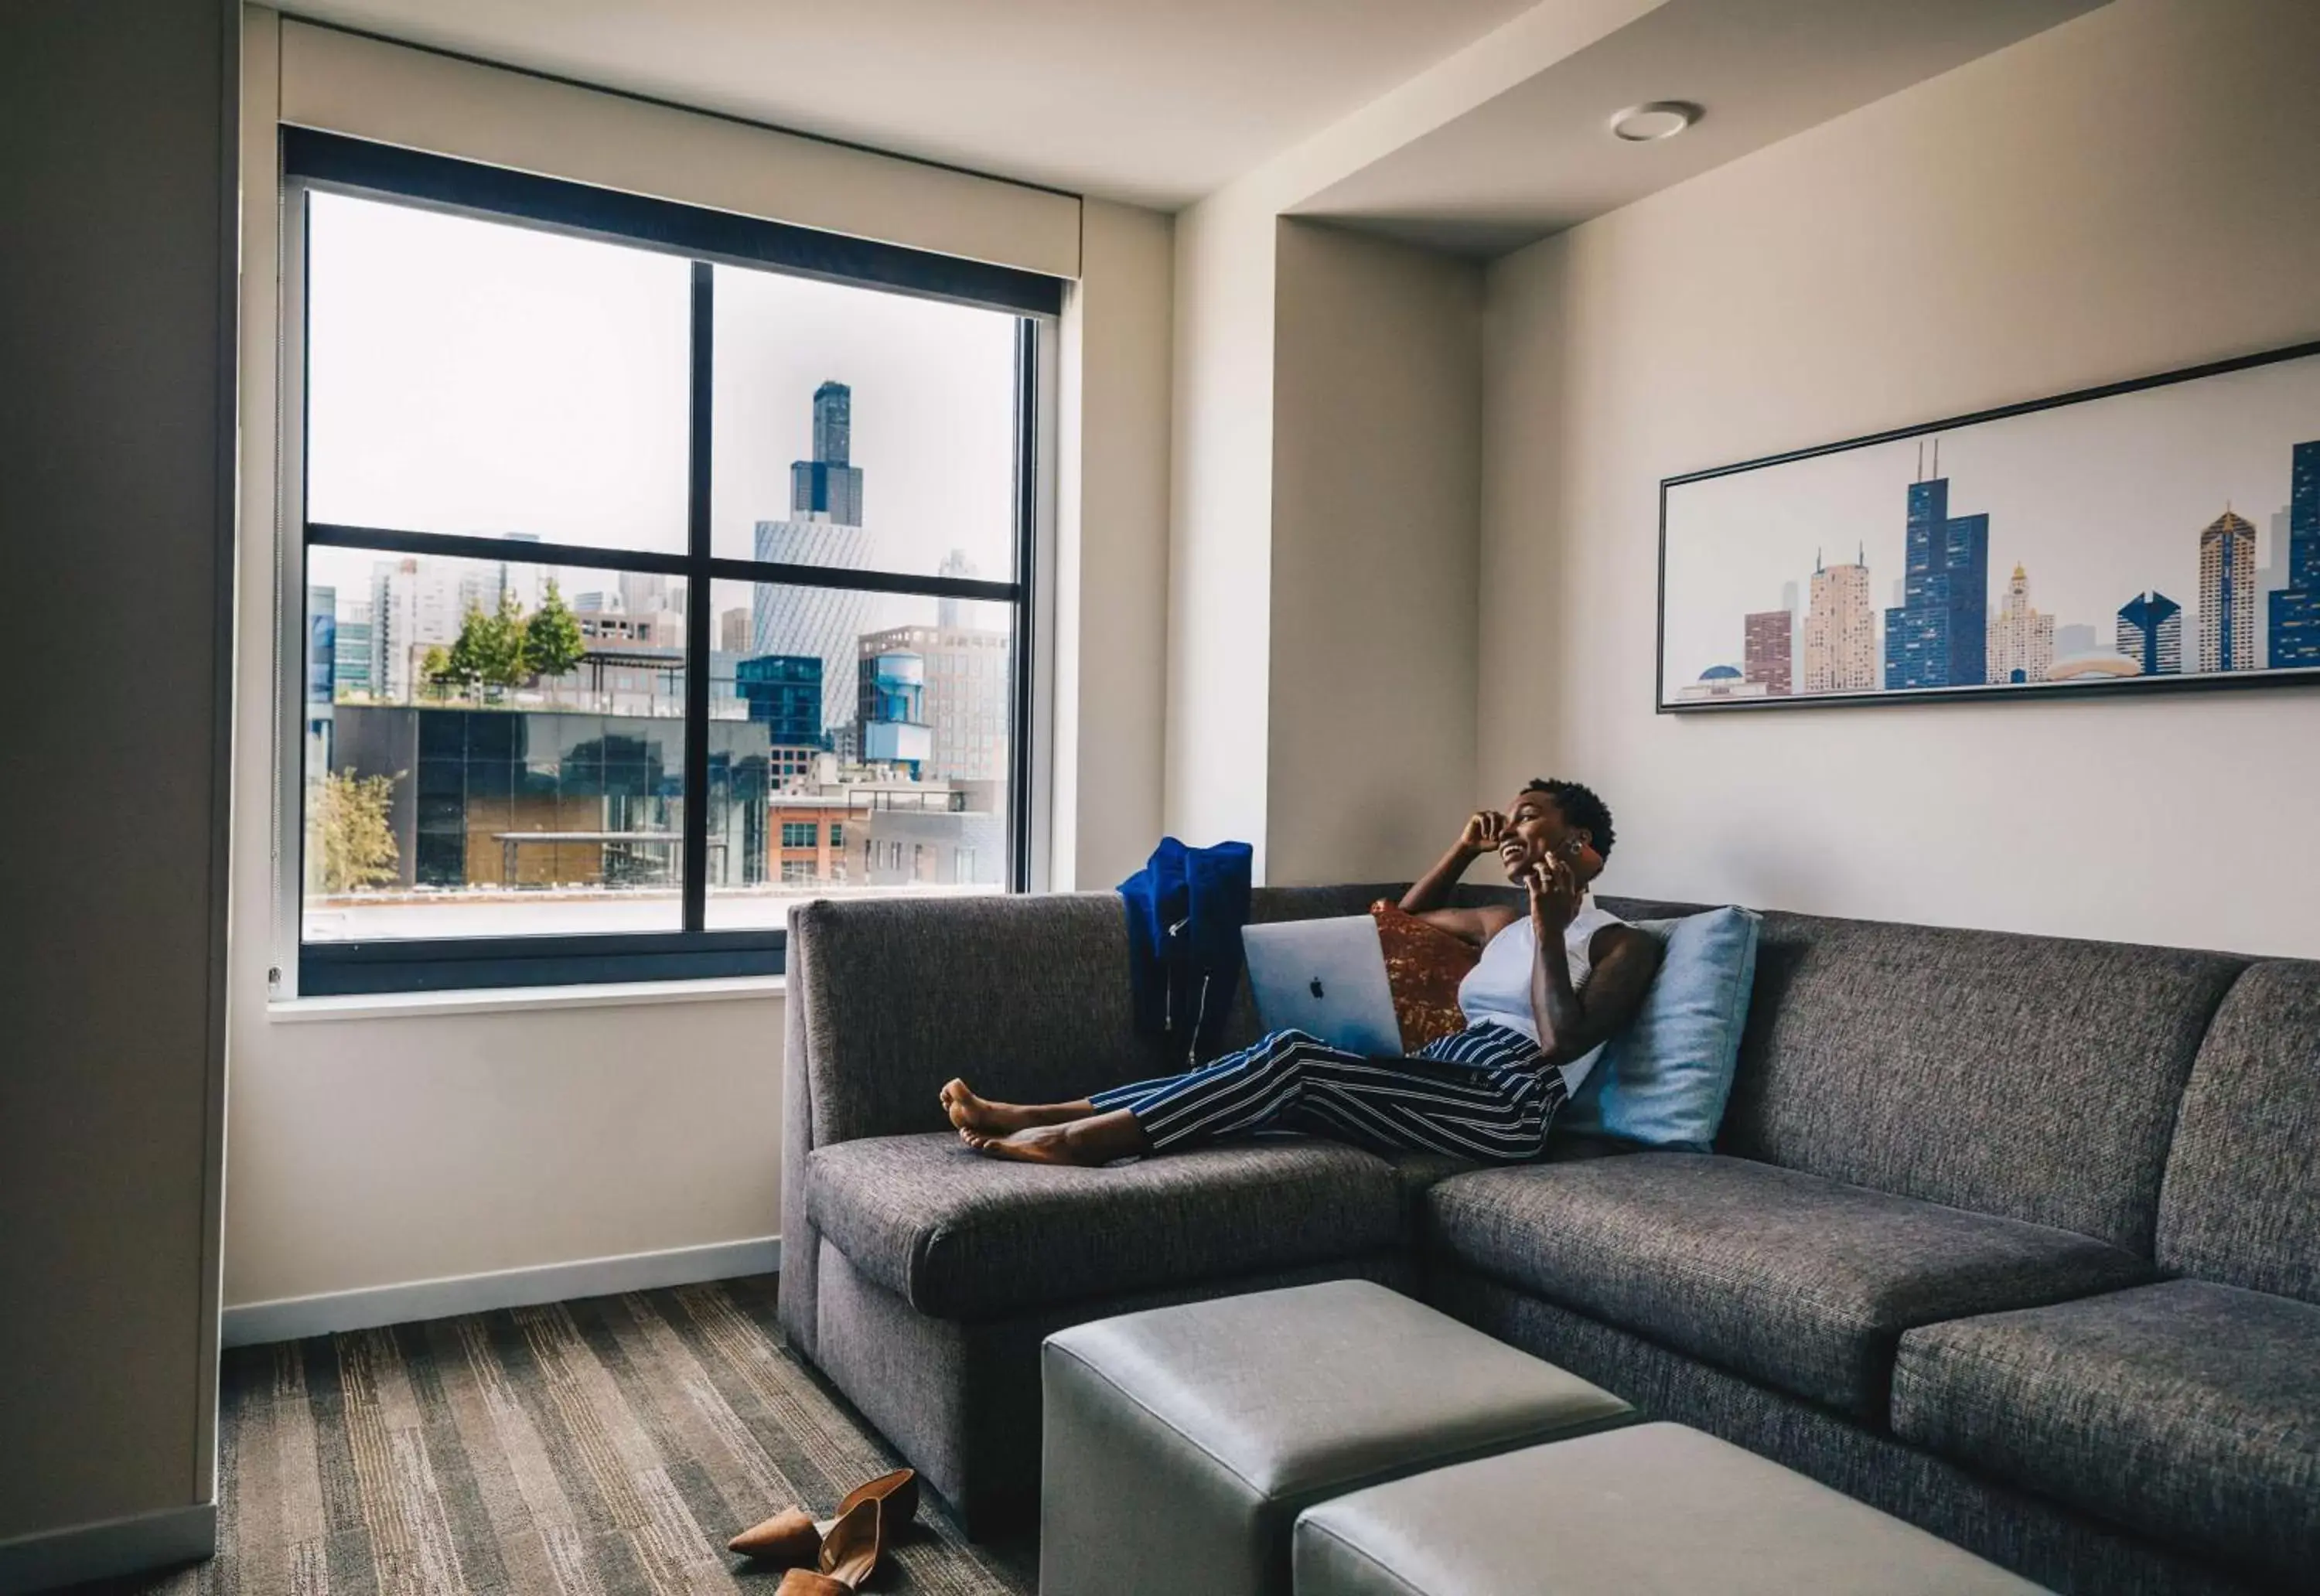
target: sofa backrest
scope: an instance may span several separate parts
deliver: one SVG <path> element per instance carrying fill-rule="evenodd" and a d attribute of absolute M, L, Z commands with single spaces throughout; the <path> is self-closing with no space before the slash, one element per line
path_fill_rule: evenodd
<path fill-rule="evenodd" d="M 2149 1256 L 2169 1142 L 2187 1077 L 2212 1016 L 2247 959 L 2174 949 L 1772 913 L 1763 920 L 1754 990 L 1732 1101 L 1717 1149 L 1880 1190 L 2068 1229 Z"/>
<path fill-rule="evenodd" d="M 802 905 L 791 918 L 795 1017 L 801 1019 L 813 1144 L 943 1128 L 937 1094 L 945 1081 L 961 1075 L 980 1093 L 1013 1102 L 1069 1101 L 1108 1087 L 1185 1067 L 1164 1051 L 1160 1038 L 1135 1033 L 1125 911 L 1117 893 L 821 901 Z M 1344 886 L 1257 890 L 1251 918 L 1270 920 L 1361 913 L 1376 896 L 1400 894 L 1398 886 Z M 1227 1042 L 1254 1040 L 1256 1020 L 1243 981 Z"/>
<path fill-rule="evenodd" d="M 1163 1070 L 1158 1043 L 1133 1032 L 1125 914 L 1117 893 L 825 901 L 801 905 L 790 920 L 792 944 L 803 943 L 804 1029 L 815 1147 L 863 1137 L 941 1129 L 946 1122 L 936 1096 L 945 1081 L 961 1075 L 983 1095 L 1016 1102 L 1060 1102 Z"/>
<path fill-rule="evenodd" d="M 2192 1067 L 2167 1165 L 2158 1220 L 2156 1260 L 2170 1272 L 2320 1303 L 2320 962 L 2279 960 L 2253 964 L 2240 976 L 2218 1010 Z"/>

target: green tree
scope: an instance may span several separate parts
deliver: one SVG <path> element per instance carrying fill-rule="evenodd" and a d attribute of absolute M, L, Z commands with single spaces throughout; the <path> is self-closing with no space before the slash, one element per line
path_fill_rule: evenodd
<path fill-rule="evenodd" d="M 523 622 L 521 656 L 524 670 L 533 678 L 561 676 L 575 668 L 585 656 L 585 644 L 576 618 L 563 600 L 557 582 L 549 579 L 539 609 Z"/>
<path fill-rule="evenodd" d="M 439 644 L 429 648 L 421 660 L 421 673 L 436 697 L 442 697 L 448 689 L 459 684 L 452 667 L 449 653 Z"/>
<path fill-rule="evenodd" d="M 323 891 L 336 893 L 395 881 L 398 874 L 399 849 L 388 818 L 394 787 L 405 773 L 358 777 L 350 767 L 340 773 L 324 773 L 315 801 L 313 824 Z"/>
<path fill-rule="evenodd" d="M 480 607 L 471 606 L 463 620 L 460 632 L 450 649 L 446 663 L 451 679 L 492 689 L 512 687 L 524 679 L 524 624 L 521 611 L 512 594 L 503 593 L 496 612 L 487 614 Z"/>

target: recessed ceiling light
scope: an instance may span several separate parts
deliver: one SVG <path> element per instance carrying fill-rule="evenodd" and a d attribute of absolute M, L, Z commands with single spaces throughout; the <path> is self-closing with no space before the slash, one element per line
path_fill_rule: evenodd
<path fill-rule="evenodd" d="M 1699 119 L 1702 108 L 1693 104 L 1678 100 L 1645 103 L 1622 111 L 1610 119 L 1609 127 L 1614 136 L 1627 142 L 1649 142 L 1671 138 L 1685 131 Z"/>

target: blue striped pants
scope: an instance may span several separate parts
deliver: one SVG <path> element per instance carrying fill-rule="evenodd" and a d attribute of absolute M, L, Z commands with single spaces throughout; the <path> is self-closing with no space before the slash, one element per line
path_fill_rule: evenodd
<path fill-rule="evenodd" d="M 1497 1162 L 1519 1162 L 1536 1156 L 1566 1094 L 1563 1076 L 1529 1038 L 1508 1027 L 1487 1022 L 1430 1044 L 1408 1058 L 1374 1058 L 1332 1047 L 1309 1033 L 1284 1030 L 1188 1074 L 1128 1084 L 1097 1093 L 1091 1100 L 1099 1111 L 1125 1108 L 1135 1115 L 1155 1152 L 1271 1131 L 1296 1131 L 1329 1138 L 1381 1152 L 1428 1151 Z"/>

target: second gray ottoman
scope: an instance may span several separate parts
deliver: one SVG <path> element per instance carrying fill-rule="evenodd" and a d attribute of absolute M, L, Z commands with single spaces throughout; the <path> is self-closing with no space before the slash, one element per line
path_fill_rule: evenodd
<path fill-rule="evenodd" d="M 1610 1393 L 1371 1282 L 1345 1281 L 1217 1300 L 1086 1323 L 1050 1337 L 1044 1346 L 1040 1596 L 1254 1595 L 1290 1591 L 1290 1532 L 1299 1510 L 1327 1497 L 1434 1467 L 1627 1422 L 1632 1410 Z"/>
<path fill-rule="evenodd" d="M 1920 1530 L 1754 1455 L 1681 1425 L 1654 1423 L 1491 1457 L 1335 1499 L 1303 1514 L 1294 1530 L 1295 1596 L 1638 1596 L 1641 1592 L 1741 1596 L 2033 1596 L 2040 1588 Z"/>

